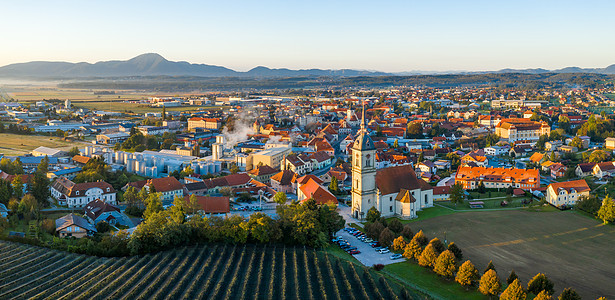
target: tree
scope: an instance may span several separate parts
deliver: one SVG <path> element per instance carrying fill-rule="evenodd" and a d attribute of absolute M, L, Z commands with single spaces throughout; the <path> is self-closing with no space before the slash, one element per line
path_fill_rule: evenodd
<path fill-rule="evenodd" d="M 570 288 L 565 288 L 559 296 L 558 295 L 558 300 L 581 300 L 581 297 L 574 289 Z"/>
<path fill-rule="evenodd" d="M 374 222 L 378 220 L 380 220 L 381 216 L 380 212 L 374 207 L 371 207 L 368 211 L 366 215 L 366 221 L 369 222 Z"/>
<path fill-rule="evenodd" d="M 422 253 L 422 249 L 420 245 L 417 241 L 416 239 L 412 239 L 406 246 L 404 250 L 403 256 L 408 259 L 418 259 Z"/>
<path fill-rule="evenodd" d="M 275 222 L 267 215 L 263 213 L 258 212 L 250 216 L 247 224 L 249 229 L 251 239 L 260 243 L 266 243 L 270 241 L 277 235 L 275 226 Z"/>
<path fill-rule="evenodd" d="M 543 290 L 538 294 L 537 295 L 533 300 L 551 300 L 553 299 L 551 295 L 546 291 Z"/>
<path fill-rule="evenodd" d="M 13 189 L 13 193 L 15 197 L 20 198 L 23 196 L 24 189 L 24 185 L 23 183 L 20 175 L 15 175 L 11 183 Z"/>
<path fill-rule="evenodd" d="M 435 251 L 439 254 L 446 250 L 446 248 L 442 242 L 436 237 L 437 238 L 433 238 L 429 243 L 433 246 Z"/>
<path fill-rule="evenodd" d="M 280 205 L 282 205 L 286 204 L 287 200 L 287 196 L 285 193 L 281 192 L 277 192 L 274 196 L 273 200 Z"/>
<path fill-rule="evenodd" d="M 49 165 L 49 159 L 47 155 L 46 156 L 42 158 L 37 167 L 37 172 L 39 172 L 46 175 L 49 171 L 48 169 Z"/>
<path fill-rule="evenodd" d="M 483 181 L 480 181 L 478 185 L 477 191 L 482 194 L 486 192 L 486 188 Z"/>
<path fill-rule="evenodd" d="M 150 217 L 155 213 L 160 212 L 163 210 L 161 197 L 161 193 L 150 193 L 147 197 L 144 202 L 146 203 L 146 209 L 144 213 L 144 217 L 146 221 Z"/>
<path fill-rule="evenodd" d="M 431 244 L 430 244 L 425 247 L 418 260 L 419 265 L 425 267 L 433 268 L 438 256 L 435 250 Z"/>
<path fill-rule="evenodd" d="M 69 157 L 73 157 L 77 155 L 80 155 L 80 151 L 78 147 L 76 146 L 74 147 L 73 147 L 68 151 L 68 155 Z"/>
<path fill-rule="evenodd" d="M 472 261 L 466 260 L 460 267 L 455 278 L 456 282 L 465 287 L 468 287 L 474 284 L 479 278 L 478 271 L 475 267 L 471 262 Z"/>
<path fill-rule="evenodd" d="M 191 194 L 189 198 L 188 202 L 186 205 L 186 211 L 191 214 L 193 215 L 197 213 L 201 208 L 198 202 L 197 196 L 195 194 Z"/>
<path fill-rule="evenodd" d="M 407 134 L 406 134 L 408 138 L 423 138 L 423 126 L 421 122 L 411 122 L 407 127 Z"/>
<path fill-rule="evenodd" d="M 553 286 L 554 288 L 554 284 L 549 280 L 545 274 L 539 273 L 533 278 L 532 279 L 528 284 L 528 292 L 535 294 L 537 294 L 541 292 L 541 291 L 545 291 L 550 295 L 552 295 L 554 291 Z"/>
<path fill-rule="evenodd" d="M 395 236 L 393 232 L 387 228 L 385 228 L 380 234 L 379 238 L 379 242 L 380 242 L 382 246 L 387 247 L 391 245 Z"/>
<path fill-rule="evenodd" d="M 446 250 L 439 255 L 435 263 L 434 268 L 434 272 L 439 275 L 447 278 L 451 278 L 455 274 L 456 268 L 456 262 L 454 254 L 450 251 Z"/>
<path fill-rule="evenodd" d="M 515 272 L 516 271 L 512 270 L 508 278 L 507 279 L 507 284 L 509 284 L 510 286 L 511 283 L 517 279 L 518 279 L 518 277 Z"/>
<path fill-rule="evenodd" d="M 32 177 L 30 187 L 30 192 L 39 203 L 43 207 L 49 205 L 49 198 L 51 195 L 49 187 L 51 183 L 46 175 L 40 172 L 35 172 Z"/>
<path fill-rule="evenodd" d="M 450 192 L 450 197 L 451 203 L 455 203 L 455 207 L 458 203 L 463 203 L 464 197 L 464 192 L 463 187 L 461 183 L 456 183 L 451 187 Z"/>
<path fill-rule="evenodd" d="M 463 257 L 463 254 L 461 249 L 453 242 L 451 242 L 448 246 L 448 250 L 450 251 L 454 254 L 457 261 L 461 261 Z"/>
<path fill-rule="evenodd" d="M 584 147 L 583 142 L 577 135 L 576 138 L 575 136 L 571 142 L 570 142 L 569 146 L 576 147 L 579 149 L 583 149 Z"/>
<path fill-rule="evenodd" d="M 339 195 L 340 193 L 339 185 L 337 177 L 333 176 L 332 175 L 331 181 L 328 187 L 329 191 L 335 195 Z"/>
<path fill-rule="evenodd" d="M 185 208 L 186 204 L 183 197 L 178 195 L 174 198 L 173 204 L 169 209 L 169 215 L 174 222 L 178 224 L 181 224 L 185 222 L 186 218 Z"/>
<path fill-rule="evenodd" d="M 455 170 L 458 168 L 461 162 L 461 158 L 460 157 L 457 153 L 453 152 L 446 154 L 446 158 L 451 162 L 451 168 Z"/>
<path fill-rule="evenodd" d="M 571 127 L 570 123 L 570 119 L 566 116 L 564 115 L 560 115 L 558 121 L 560 129 L 561 128 L 567 132 L 569 132 L 569 131 Z"/>
<path fill-rule="evenodd" d="M 96 226 L 95 226 L 98 233 L 103 233 L 108 232 L 111 228 L 109 224 L 105 221 L 101 221 L 97 223 Z"/>
<path fill-rule="evenodd" d="M 397 218 L 393 218 L 392 220 L 388 222 L 387 228 L 388 228 L 395 233 L 401 233 L 402 229 L 403 229 L 403 225 Z"/>
<path fill-rule="evenodd" d="M 500 300 L 525 300 L 527 296 L 520 284 L 518 279 L 515 279 L 512 283 L 508 285 L 508 286 L 500 296 Z"/>
<path fill-rule="evenodd" d="M 428 241 L 427 237 L 424 234 L 422 230 L 421 230 L 412 238 L 415 239 L 416 239 L 419 244 L 419 245 L 423 246 L 427 245 Z"/>
<path fill-rule="evenodd" d="M 393 148 L 399 148 L 398 139 L 395 139 L 393 144 Z"/>
<path fill-rule="evenodd" d="M 404 225 L 401 234 L 402 236 L 407 239 L 410 240 L 412 239 L 414 235 L 412 231 L 411 227 L 409 224 L 405 224 L 407 225 Z"/>
<path fill-rule="evenodd" d="M 222 187 L 219 191 L 221 195 L 228 197 L 232 196 L 232 189 L 229 187 Z"/>
<path fill-rule="evenodd" d="M 364 227 L 364 230 L 367 236 L 373 239 L 377 240 L 380 236 L 381 232 L 385 229 L 384 225 L 378 221 L 371 223 L 366 223 Z"/>
<path fill-rule="evenodd" d="M 493 270 L 497 272 L 493 263 L 491 259 L 490 262 L 489 262 L 487 267 L 486 268 L 483 272 L 484 273 L 485 273 L 490 270 Z"/>
<path fill-rule="evenodd" d="M 30 194 L 26 194 L 21 200 L 19 203 L 18 207 L 17 212 L 21 214 L 27 219 L 37 219 L 39 216 L 40 210 L 39 205 L 35 198 Z"/>
<path fill-rule="evenodd" d="M 615 221 L 615 202 L 607 195 L 603 200 L 600 208 L 597 213 L 597 218 L 601 219 L 605 225 L 606 224 Z"/>
<path fill-rule="evenodd" d="M 500 293 L 501 289 L 501 284 L 496 272 L 493 270 L 488 270 L 481 278 L 479 284 L 479 290 L 482 294 L 490 296 L 494 296 Z"/>
<path fill-rule="evenodd" d="M 421 151 L 419 154 L 418 159 L 417 157 L 417 162 L 419 162 L 419 163 L 424 161 L 424 153 Z"/>
<path fill-rule="evenodd" d="M 392 247 L 394 251 L 404 251 L 407 244 L 403 236 L 399 236 L 393 240 L 393 244 Z"/>
<path fill-rule="evenodd" d="M 605 151 L 603 150 L 594 150 L 590 155 L 588 159 L 588 162 L 593 163 L 598 163 L 603 162 L 608 160 L 610 155 Z"/>

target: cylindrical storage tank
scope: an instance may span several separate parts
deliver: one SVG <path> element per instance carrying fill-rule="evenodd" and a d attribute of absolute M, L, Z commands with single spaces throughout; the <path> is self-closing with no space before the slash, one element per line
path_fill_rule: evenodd
<path fill-rule="evenodd" d="M 190 163 L 191 167 L 196 174 L 200 174 L 200 165 L 196 162 Z"/>

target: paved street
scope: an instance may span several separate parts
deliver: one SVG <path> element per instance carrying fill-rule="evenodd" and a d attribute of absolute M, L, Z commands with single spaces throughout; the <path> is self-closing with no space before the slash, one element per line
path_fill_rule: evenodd
<path fill-rule="evenodd" d="M 358 260 L 364 265 L 370 267 L 376 264 L 383 264 L 383 265 L 395 263 L 405 261 L 405 258 L 393 260 L 390 259 L 390 256 L 394 254 L 390 252 L 385 254 L 381 254 L 377 252 L 368 244 L 359 240 L 348 232 L 342 230 L 337 233 L 338 236 L 342 236 L 346 240 L 353 246 L 358 248 L 357 249 L 362 252 L 353 256 Z"/>

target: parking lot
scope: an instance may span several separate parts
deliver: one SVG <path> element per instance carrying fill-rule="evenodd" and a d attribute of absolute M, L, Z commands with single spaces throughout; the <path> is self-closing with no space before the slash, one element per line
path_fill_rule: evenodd
<path fill-rule="evenodd" d="M 352 246 L 356 247 L 362 253 L 353 255 L 356 259 L 360 261 L 363 265 L 368 266 L 372 266 L 376 264 L 383 264 L 383 265 L 395 263 L 405 261 L 405 258 L 396 259 L 391 261 L 390 256 L 394 254 L 392 252 L 381 254 L 377 252 L 367 243 L 360 241 L 356 237 L 349 233 L 344 230 L 340 230 L 336 235 L 341 237 L 349 242 Z"/>

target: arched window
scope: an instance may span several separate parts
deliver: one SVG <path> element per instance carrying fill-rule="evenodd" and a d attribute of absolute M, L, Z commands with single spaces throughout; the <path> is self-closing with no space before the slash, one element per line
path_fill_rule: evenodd
<path fill-rule="evenodd" d="M 372 155 L 368 154 L 366 156 L 366 166 L 369 167 L 371 166 L 371 156 Z"/>
<path fill-rule="evenodd" d="M 426 204 L 428 204 L 428 195 L 426 194 L 424 198 L 425 205 Z"/>

